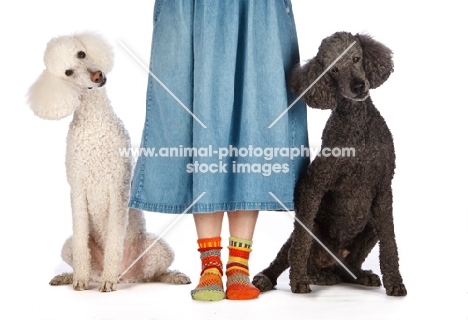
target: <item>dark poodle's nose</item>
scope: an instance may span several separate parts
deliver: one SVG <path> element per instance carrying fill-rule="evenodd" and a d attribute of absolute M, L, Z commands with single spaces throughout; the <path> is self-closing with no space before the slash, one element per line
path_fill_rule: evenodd
<path fill-rule="evenodd" d="M 360 94 L 364 92 L 365 90 L 365 83 L 363 80 L 359 79 L 353 79 L 353 80 L 350 85 L 351 89 L 351 91 L 355 94 Z"/>
<path fill-rule="evenodd" d="M 103 75 L 101 71 L 96 71 L 91 73 L 91 79 L 93 83 L 101 83 L 103 79 Z"/>

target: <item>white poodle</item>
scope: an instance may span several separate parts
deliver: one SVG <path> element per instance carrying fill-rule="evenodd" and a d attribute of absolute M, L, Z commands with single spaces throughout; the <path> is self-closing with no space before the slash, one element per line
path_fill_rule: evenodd
<path fill-rule="evenodd" d="M 156 240 L 156 236 L 147 232 L 143 212 L 128 208 L 132 163 L 131 157 L 121 157 L 118 149 L 131 147 L 129 135 L 120 119 L 116 116 L 107 97 L 105 86 L 107 73 L 111 71 L 113 64 L 113 52 L 109 44 L 99 35 L 92 33 L 82 33 L 71 36 L 63 36 L 52 39 L 48 44 L 44 55 L 45 69 L 39 78 L 31 87 L 29 93 L 29 104 L 36 115 L 45 119 L 61 119 L 75 112 L 68 131 L 66 159 L 67 179 L 71 187 L 71 200 L 73 223 L 73 236 L 66 240 L 62 250 L 62 257 L 73 269 L 73 274 L 63 274 L 55 277 L 49 282 L 53 285 L 73 283 L 74 290 L 86 290 L 90 281 L 101 281 L 100 292 L 115 291 L 117 282 L 142 282 L 157 281 L 169 283 L 184 284 L 190 283 L 190 279 L 183 273 L 167 270 L 175 258 L 172 249 L 161 239 L 126 273 L 120 279 L 119 275 L 146 249 Z"/>

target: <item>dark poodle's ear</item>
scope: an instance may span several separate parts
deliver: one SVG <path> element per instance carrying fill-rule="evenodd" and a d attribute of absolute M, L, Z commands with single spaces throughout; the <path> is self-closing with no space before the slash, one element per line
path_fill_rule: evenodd
<path fill-rule="evenodd" d="M 334 109 L 337 105 L 337 94 L 335 86 L 331 77 L 327 74 L 322 74 L 324 70 L 319 58 L 315 57 L 307 62 L 304 66 L 296 65 L 292 70 L 289 79 L 291 91 L 299 96 L 305 92 L 301 99 L 309 106 L 313 108 L 324 109 Z M 321 75 L 322 77 L 318 79 Z"/>
<path fill-rule="evenodd" d="M 370 88 L 373 89 L 378 87 L 385 82 L 393 71 L 392 51 L 386 46 L 367 35 L 358 34 L 357 36 L 360 42 L 363 52 L 363 59 L 364 67 L 368 81 L 370 82 Z"/>

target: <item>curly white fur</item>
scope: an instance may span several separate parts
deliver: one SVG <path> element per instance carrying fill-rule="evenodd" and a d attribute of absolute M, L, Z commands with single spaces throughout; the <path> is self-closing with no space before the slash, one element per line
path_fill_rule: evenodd
<path fill-rule="evenodd" d="M 67 179 L 71 187 L 71 200 L 73 223 L 73 236 L 66 241 L 62 250 L 62 258 L 73 267 L 73 274 L 64 274 L 57 276 L 50 281 L 52 285 L 73 283 L 74 290 L 87 290 L 90 281 L 101 281 L 100 291 L 106 292 L 115 290 L 119 274 L 133 262 L 157 237 L 147 232 L 143 213 L 139 210 L 127 208 L 133 160 L 129 157 L 122 157 L 119 153 L 119 148 L 130 148 L 130 138 L 123 124 L 113 111 L 105 91 L 106 75 L 113 68 L 113 52 L 109 44 L 99 35 L 92 33 L 83 33 L 70 36 L 63 36 L 52 39 L 47 46 L 44 57 L 45 69 L 40 77 L 31 87 L 29 93 L 29 103 L 35 114 L 44 119 L 61 119 L 74 113 L 68 132 L 66 159 Z M 174 259 L 173 251 L 163 240 L 159 240 L 151 249 L 120 281 L 133 282 L 161 281 L 171 283 L 190 283 L 190 279 L 182 273 L 168 270 Z"/>

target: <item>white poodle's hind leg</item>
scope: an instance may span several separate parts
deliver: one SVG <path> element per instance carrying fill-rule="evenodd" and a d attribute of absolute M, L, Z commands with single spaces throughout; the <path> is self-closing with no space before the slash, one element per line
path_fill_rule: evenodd
<path fill-rule="evenodd" d="M 123 262 L 124 274 L 121 275 L 121 282 L 160 282 L 178 284 L 186 284 L 190 283 L 190 279 L 184 274 L 180 272 L 168 270 L 174 259 L 174 254 L 172 250 L 165 241 L 152 234 L 145 232 L 136 239 L 125 243 L 125 246 Z M 135 263 L 136 259 L 145 251 L 147 252 Z M 129 268 L 132 264 L 134 265 Z"/>
<path fill-rule="evenodd" d="M 165 273 L 155 276 L 153 280 L 155 282 L 160 282 L 172 284 L 190 284 L 191 282 L 190 278 L 188 276 L 181 272 L 177 270 L 167 270 Z"/>
<path fill-rule="evenodd" d="M 53 286 L 64 285 L 68 285 L 73 283 L 73 273 L 63 273 L 61 274 L 56 276 L 50 280 L 49 284 Z"/>
<path fill-rule="evenodd" d="M 68 238 L 67 239 L 64 244 L 61 251 L 61 256 L 64 262 L 66 262 L 69 266 L 73 266 L 73 256 L 72 239 L 73 237 L 72 236 Z"/>
<path fill-rule="evenodd" d="M 62 259 L 69 265 L 71 266 L 73 265 L 72 258 L 72 237 L 69 237 L 65 242 L 62 248 L 61 255 Z M 51 285 L 63 285 L 72 284 L 73 282 L 73 273 L 63 273 L 61 274 L 56 276 L 48 283 Z"/>
<path fill-rule="evenodd" d="M 190 284 L 191 282 L 190 278 L 182 272 L 169 270 L 170 265 L 174 262 L 174 252 L 170 247 L 163 239 L 159 239 L 157 243 L 153 246 L 147 254 L 145 266 L 148 269 L 145 273 L 150 276 L 149 281 L 154 282 L 160 282 L 172 284 Z M 146 238 L 146 244 L 150 245 L 157 239 L 156 235 L 147 233 Z"/>

